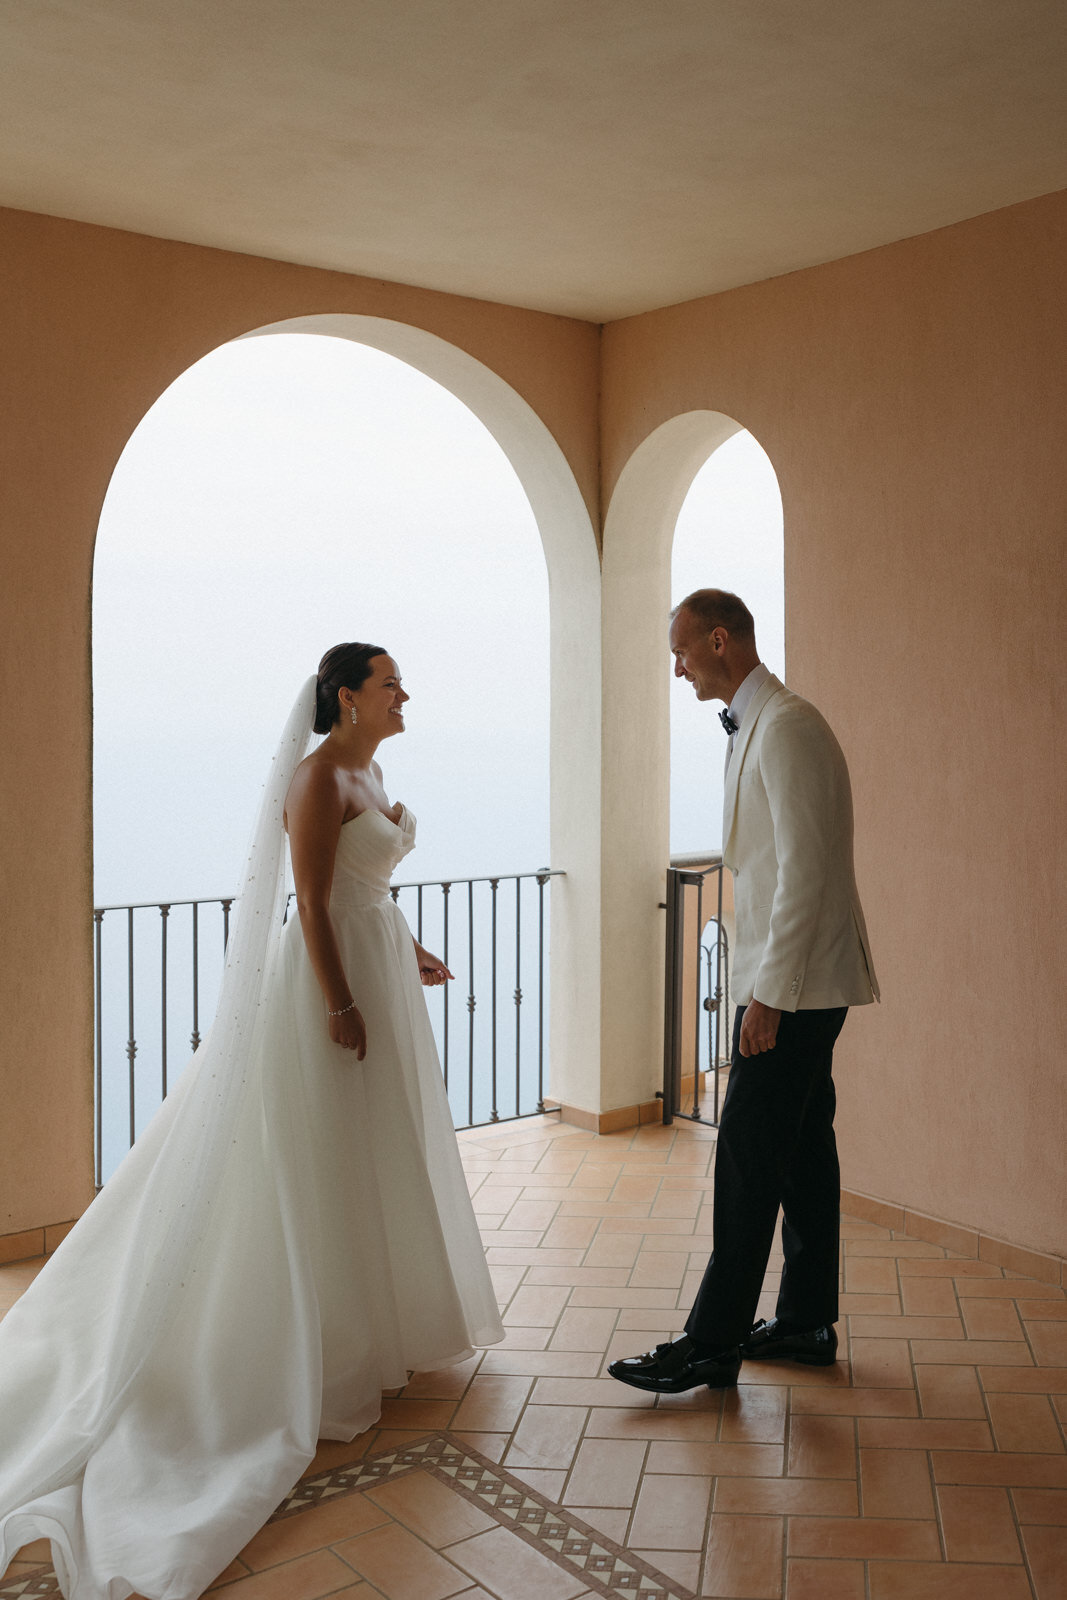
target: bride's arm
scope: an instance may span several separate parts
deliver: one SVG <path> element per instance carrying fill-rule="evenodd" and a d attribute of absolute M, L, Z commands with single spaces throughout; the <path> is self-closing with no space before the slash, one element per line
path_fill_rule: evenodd
<path fill-rule="evenodd" d="M 321 764 L 305 761 L 298 769 L 285 802 L 298 911 L 308 955 L 325 1000 L 330 1037 L 339 1044 L 355 1051 L 358 1059 L 365 1058 L 366 1034 L 363 1018 L 354 1005 L 328 906 L 337 845 L 344 816 L 344 804 L 334 770 Z"/>

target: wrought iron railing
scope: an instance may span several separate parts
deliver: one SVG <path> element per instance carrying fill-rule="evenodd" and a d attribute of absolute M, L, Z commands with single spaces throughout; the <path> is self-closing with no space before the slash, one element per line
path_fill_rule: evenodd
<path fill-rule="evenodd" d="M 677 1117 L 717 1125 L 731 1048 L 729 971 L 730 959 L 727 907 L 724 898 L 730 884 L 717 851 L 695 856 L 674 857 L 667 872 L 666 903 L 664 1066 L 662 1098 L 664 1124 Z"/>
<path fill-rule="evenodd" d="M 416 936 L 456 972 L 457 983 L 425 991 L 456 1127 L 475 1126 L 544 1112 L 548 1013 L 547 920 L 550 879 L 559 874 L 546 867 L 537 872 L 396 884 L 390 888 Z M 96 1179 L 98 1187 L 167 1095 L 175 1059 L 183 1064 L 201 1043 L 203 1019 L 213 1015 L 235 897 L 104 906 L 94 908 Z M 456 986 L 463 990 L 462 1008 L 449 991 Z M 124 1069 L 112 1070 L 125 1057 Z"/>

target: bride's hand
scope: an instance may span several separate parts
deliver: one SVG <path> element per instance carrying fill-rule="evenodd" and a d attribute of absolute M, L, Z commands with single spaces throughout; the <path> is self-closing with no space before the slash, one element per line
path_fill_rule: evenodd
<path fill-rule="evenodd" d="M 329 1034 L 332 1041 L 347 1049 L 354 1050 L 358 1061 L 365 1058 L 367 1044 L 365 1023 L 359 1010 L 354 1008 L 339 1015 L 328 1017 Z"/>
<path fill-rule="evenodd" d="M 455 977 L 441 960 L 433 955 L 416 942 L 416 951 L 421 981 L 425 987 L 438 986 Z"/>

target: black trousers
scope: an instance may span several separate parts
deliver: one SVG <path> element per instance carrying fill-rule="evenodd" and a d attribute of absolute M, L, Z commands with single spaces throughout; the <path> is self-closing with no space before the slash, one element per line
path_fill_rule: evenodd
<path fill-rule="evenodd" d="M 783 1012 L 774 1050 L 743 1058 L 738 1047 L 744 1007 L 735 1016 L 731 1070 L 721 1115 L 714 1172 L 713 1252 L 685 1328 L 696 1345 L 716 1350 L 741 1343 L 753 1325 L 780 1206 L 784 1214 L 782 1234 L 785 1261 L 776 1314 L 783 1324 L 797 1332 L 835 1323 L 838 1313 L 840 1174 L 833 1126 L 836 1098 L 831 1074 L 833 1046 L 845 1020 L 847 1008 Z"/>

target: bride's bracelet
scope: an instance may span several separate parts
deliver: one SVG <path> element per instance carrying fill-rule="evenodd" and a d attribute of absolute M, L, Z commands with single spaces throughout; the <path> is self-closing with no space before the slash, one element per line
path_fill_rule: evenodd
<path fill-rule="evenodd" d="M 340 1016 L 352 1011 L 356 1008 L 354 1000 L 338 1010 L 328 1010 L 328 1016 L 332 1018 Z"/>

